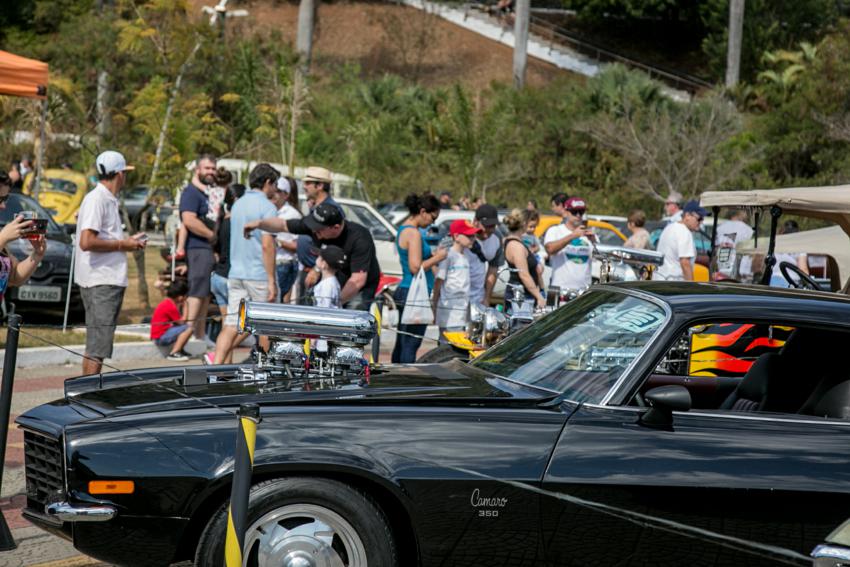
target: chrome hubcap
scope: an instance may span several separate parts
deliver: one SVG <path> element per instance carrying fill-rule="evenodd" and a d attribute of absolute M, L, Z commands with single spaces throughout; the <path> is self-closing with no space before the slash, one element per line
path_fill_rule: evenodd
<path fill-rule="evenodd" d="M 293 504 L 276 509 L 266 514 L 249 527 L 246 533 L 244 567 L 367 567 L 365 548 L 359 536 L 350 523 L 338 514 L 324 507 L 310 504 Z"/>

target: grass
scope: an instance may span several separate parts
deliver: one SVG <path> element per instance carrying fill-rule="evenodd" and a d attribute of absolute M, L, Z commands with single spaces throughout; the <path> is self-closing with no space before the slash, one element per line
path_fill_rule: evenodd
<path fill-rule="evenodd" d="M 27 327 L 24 323 L 23 331 L 33 336 L 21 333 L 19 337 L 19 348 L 37 347 L 50 346 L 50 344 L 34 337 L 38 337 L 56 344 L 64 346 L 85 344 L 85 333 L 75 331 L 70 329 L 66 333 L 61 330 L 32 327 Z M 146 337 L 120 334 L 116 334 L 113 342 L 119 343 L 146 341 Z M 5 348 L 7 333 L 7 329 L 3 327 L 0 331 L 0 348 Z"/>

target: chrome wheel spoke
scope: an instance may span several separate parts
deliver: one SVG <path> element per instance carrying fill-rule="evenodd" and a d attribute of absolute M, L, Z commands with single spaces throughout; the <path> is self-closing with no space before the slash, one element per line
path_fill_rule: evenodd
<path fill-rule="evenodd" d="M 290 565 L 317 567 L 366 567 L 366 554 L 363 542 L 351 524 L 344 518 L 328 508 L 311 504 L 294 504 L 281 507 L 266 514 L 252 525 L 246 534 L 246 549 L 245 566 L 253 549 L 256 563 L 252 562 L 249 567 L 286 567 Z M 343 548 L 338 552 L 333 546 L 335 542 Z"/>

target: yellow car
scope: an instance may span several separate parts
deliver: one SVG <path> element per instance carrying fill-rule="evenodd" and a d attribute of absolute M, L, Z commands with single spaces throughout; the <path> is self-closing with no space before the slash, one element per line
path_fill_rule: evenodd
<path fill-rule="evenodd" d="M 88 189 L 88 182 L 85 175 L 75 171 L 63 169 L 46 169 L 42 174 L 41 185 L 38 198 L 39 204 L 50 211 L 55 221 L 61 224 L 75 224 L 77 211 Z M 23 193 L 32 196 L 35 172 L 31 172 L 26 177 L 24 182 Z"/>
<path fill-rule="evenodd" d="M 621 245 L 626 240 L 626 236 L 615 226 L 608 222 L 591 219 L 587 219 L 587 226 L 593 229 L 600 243 L 612 245 Z M 542 240 L 545 233 L 549 228 L 562 222 L 562 218 L 555 215 L 541 215 L 539 223 L 535 231 L 535 235 Z M 694 277 L 695 281 L 709 281 L 709 275 L 708 268 L 700 264 L 694 264 Z"/>

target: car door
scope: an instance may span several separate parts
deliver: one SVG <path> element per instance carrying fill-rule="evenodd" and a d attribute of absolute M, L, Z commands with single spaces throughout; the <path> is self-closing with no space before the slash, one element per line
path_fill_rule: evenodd
<path fill-rule="evenodd" d="M 742 565 L 809 564 L 808 553 L 850 515 L 850 460 L 847 448 L 850 437 L 850 422 L 790 414 L 746 413 L 716 410 L 673 412 L 673 425 L 667 429 L 653 429 L 638 422 L 646 408 L 584 404 L 573 414 L 558 441 L 543 481 L 543 488 L 551 495 L 542 501 L 543 538 L 548 560 L 553 564 L 590 565 Z"/>
<path fill-rule="evenodd" d="M 382 273 L 389 275 L 400 276 L 402 272 L 398 254 L 395 244 L 396 231 L 389 222 L 382 218 L 378 212 L 364 205 L 345 203 L 341 203 L 345 217 L 366 227 L 372 235 L 378 260 Z"/>

